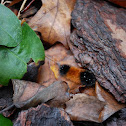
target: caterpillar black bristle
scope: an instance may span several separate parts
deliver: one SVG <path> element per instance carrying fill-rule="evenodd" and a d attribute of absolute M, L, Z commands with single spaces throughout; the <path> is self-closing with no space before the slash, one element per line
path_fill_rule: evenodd
<path fill-rule="evenodd" d="M 80 80 L 83 85 L 90 86 L 95 85 L 95 83 L 96 79 L 94 74 L 89 71 L 84 71 L 86 72 L 81 72 L 80 75 Z"/>
<path fill-rule="evenodd" d="M 68 65 L 60 65 L 59 70 L 60 75 L 62 76 L 66 75 L 70 68 L 70 66 Z"/>

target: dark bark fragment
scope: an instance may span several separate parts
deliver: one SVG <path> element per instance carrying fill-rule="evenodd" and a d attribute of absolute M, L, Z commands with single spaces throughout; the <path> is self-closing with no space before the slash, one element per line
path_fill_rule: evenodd
<path fill-rule="evenodd" d="M 25 111 L 20 112 L 17 119 L 14 123 L 14 126 L 73 126 L 72 122 L 70 120 L 69 116 L 65 113 L 63 109 L 59 110 L 61 109 L 49 107 L 48 105 L 44 104 L 43 105 L 39 105 L 39 106 L 35 108 L 31 108 Z"/>
<path fill-rule="evenodd" d="M 12 101 L 13 93 L 13 88 L 11 84 L 10 84 L 7 86 L 1 87 L 0 90 L 0 111 L 8 107 L 13 104 L 13 99 Z M 3 115 L 6 117 L 10 117 L 11 114 L 13 114 L 13 108 L 12 110 L 4 112 Z"/>
<path fill-rule="evenodd" d="M 83 67 L 86 67 L 94 73 L 97 79 L 101 85 L 107 89 L 114 95 L 117 100 L 123 102 L 121 103 L 126 103 L 126 10 L 124 9 L 115 7 L 111 5 L 111 4 L 104 1 L 98 0 L 77 0 L 74 10 L 72 14 L 72 23 L 76 30 L 74 30 L 71 36 L 71 41 L 69 44 L 70 48 L 78 62 L 80 62 Z"/>
<path fill-rule="evenodd" d="M 126 108 L 125 108 L 121 110 L 115 114 L 107 120 L 106 119 L 105 125 L 108 126 L 126 126 Z"/>
<path fill-rule="evenodd" d="M 13 89 L 12 85 L 10 85 L 7 87 L 4 86 L 0 88 L 0 110 L 12 104 L 13 103 L 12 99 L 13 95 Z"/>
<path fill-rule="evenodd" d="M 37 64 L 39 65 L 37 65 L 33 62 L 29 63 L 27 66 L 27 74 L 26 72 L 22 79 L 25 80 L 29 81 L 36 82 L 38 74 L 38 70 L 40 66 L 44 64 L 44 62 L 42 61 Z"/>

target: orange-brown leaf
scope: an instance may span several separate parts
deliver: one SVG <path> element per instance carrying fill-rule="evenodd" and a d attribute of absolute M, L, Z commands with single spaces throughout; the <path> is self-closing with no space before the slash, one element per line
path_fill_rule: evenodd
<path fill-rule="evenodd" d="M 63 43 L 64 46 L 68 48 L 68 46 L 67 42 L 69 41 L 70 31 L 70 25 L 71 13 L 74 7 L 75 1 L 77 0 L 42 0 L 43 5 L 36 15 L 30 20 L 29 25 L 35 30 L 40 32 L 43 38 L 43 40 L 51 44 L 53 44 L 58 41 L 62 43 Z"/>

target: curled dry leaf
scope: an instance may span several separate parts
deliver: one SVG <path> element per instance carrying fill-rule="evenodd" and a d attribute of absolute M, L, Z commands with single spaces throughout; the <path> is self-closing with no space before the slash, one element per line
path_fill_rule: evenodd
<path fill-rule="evenodd" d="M 29 125 L 38 126 L 62 126 L 60 125 L 65 126 L 73 126 L 72 122 L 71 122 L 69 117 L 66 112 L 65 113 L 63 109 L 54 108 L 47 106 L 49 105 L 43 104 L 35 108 L 31 108 L 27 110 L 23 111 L 20 114 L 19 112 L 18 118 L 14 121 L 14 125 L 12 126 L 31 126 Z"/>
<path fill-rule="evenodd" d="M 93 121 L 98 122 L 99 117 L 100 113 L 104 107 L 105 103 L 106 102 L 101 101 L 95 97 L 93 96 L 89 96 L 85 94 L 77 94 L 73 96 L 73 99 L 71 99 L 67 102 L 66 103 L 66 111 L 70 116 L 71 120 L 78 121 Z"/>
<path fill-rule="evenodd" d="M 25 108 L 25 109 L 30 107 L 38 105 L 38 104 L 47 102 L 52 100 L 53 102 L 54 100 L 53 106 L 59 106 L 63 104 L 67 101 L 69 100 L 68 86 L 65 82 L 59 81 L 57 81 L 49 86 L 50 87 L 45 88 L 45 87 L 40 85 L 36 83 L 23 81 L 24 80 L 13 80 L 12 83 L 13 81 L 14 91 L 14 97 L 13 95 L 14 105 L 18 108 Z"/>
<path fill-rule="evenodd" d="M 63 43 L 64 46 L 68 48 L 68 44 L 67 44 L 69 40 L 70 32 L 70 27 L 71 13 L 74 7 L 75 1 L 77 0 L 42 0 L 43 5 L 42 6 L 41 8 L 34 17 L 30 20 L 29 24 L 35 31 L 39 31 L 41 33 L 43 40 L 51 44 L 53 44 L 58 41 L 62 43 Z"/>
<path fill-rule="evenodd" d="M 12 79 L 14 93 L 13 98 L 14 105 L 15 104 L 17 104 L 28 100 L 33 97 L 34 97 L 35 94 L 39 92 L 45 88 L 46 87 L 33 82 L 21 80 L 14 79 L 13 81 Z"/>

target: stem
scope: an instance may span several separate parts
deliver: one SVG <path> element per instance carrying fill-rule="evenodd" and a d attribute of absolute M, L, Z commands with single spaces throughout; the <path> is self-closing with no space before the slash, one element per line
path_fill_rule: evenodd
<path fill-rule="evenodd" d="M 4 0 L 1 0 L 1 4 L 3 5 L 4 4 Z"/>
<path fill-rule="evenodd" d="M 21 6 L 17 16 L 19 20 L 21 10 L 23 9 L 27 0 L 24 0 Z"/>
<path fill-rule="evenodd" d="M 11 3 L 11 1 L 7 1 L 1 0 L 1 4 L 4 5 L 7 3 Z"/>
<path fill-rule="evenodd" d="M 35 0 L 32 0 L 27 6 L 24 10 L 21 10 L 21 13 L 25 12 L 31 5 Z"/>

